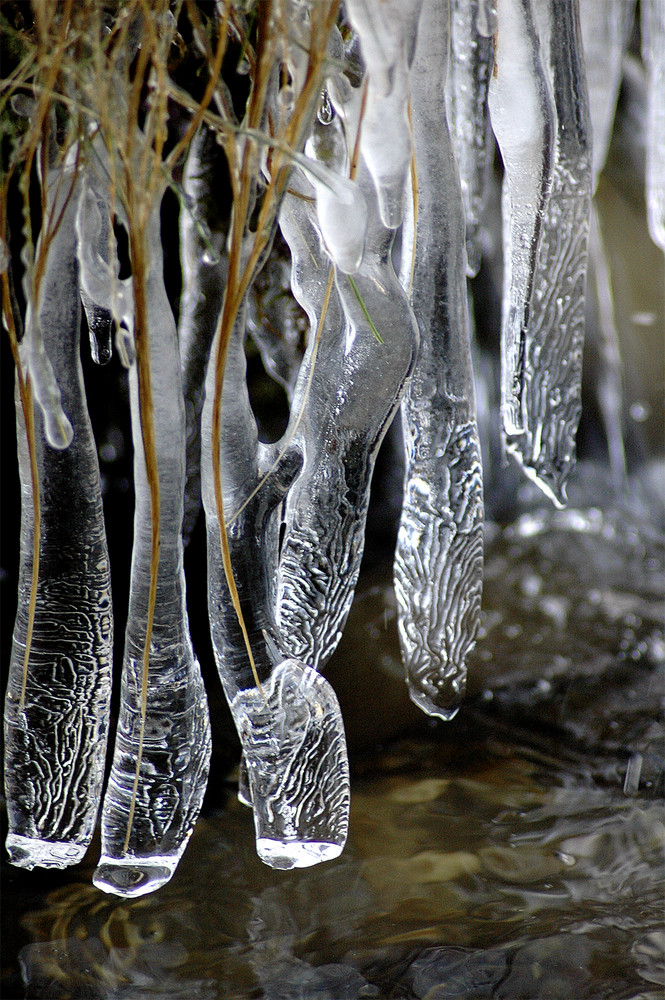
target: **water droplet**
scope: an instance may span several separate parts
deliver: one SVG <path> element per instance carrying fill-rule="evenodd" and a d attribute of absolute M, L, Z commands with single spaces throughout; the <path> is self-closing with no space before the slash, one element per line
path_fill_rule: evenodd
<path fill-rule="evenodd" d="M 651 412 L 651 408 L 648 403 L 639 401 L 632 404 L 629 411 L 631 418 L 637 422 L 643 422 L 647 420 Z"/>
<path fill-rule="evenodd" d="M 317 114 L 317 118 L 322 125 L 330 125 L 335 116 L 335 113 L 329 98 L 328 91 L 324 89 L 321 96 L 321 102 Z"/>

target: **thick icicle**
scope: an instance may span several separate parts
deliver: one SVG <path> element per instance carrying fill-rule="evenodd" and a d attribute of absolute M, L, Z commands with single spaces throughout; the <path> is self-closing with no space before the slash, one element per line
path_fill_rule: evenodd
<path fill-rule="evenodd" d="M 505 434 L 519 434 L 523 429 L 522 401 L 527 330 L 531 314 L 535 268 L 543 214 L 551 183 L 555 122 L 555 112 L 541 58 L 540 45 L 534 22 L 531 0 L 502 0 L 498 14 L 498 28 L 495 38 L 495 58 L 488 98 L 492 127 L 501 151 L 505 172 L 503 204 L 504 244 L 504 289 L 502 335 L 502 415 Z"/>
<path fill-rule="evenodd" d="M 459 173 L 466 221 L 467 276 L 472 277 L 477 274 L 480 266 L 481 253 L 479 232 L 483 216 L 487 194 L 488 175 L 492 164 L 494 144 L 489 118 L 487 96 L 493 61 L 493 44 L 490 31 L 489 36 L 481 34 L 481 26 L 487 31 L 490 26 L 481 25 L 481 9 L 486 0 L 452 0 L 451 39 L 451 57 L 446 89 L 447 112 Z"/>
<path fill-rule="evenodd" d="M 109 566 L 102 507 L 97 454 L 87 409 L 79 354 L 80 312 L 75 223 L 80 187 L 69 171 L 52 170 L 48 173 L 45 222 L 63 215 L 49 251 L 39 298 L 38 315 L 28 308 L 25 338 L 31 338 L 38 322 L 45 352 L 52 358 L 53 376 L 73 430 L 72 442 L 66 450 L 55 450 L 47 434 L 44 417 L 34 408 L 36 461 L 39 489 L 39 564 L 33 629 L 30 637 L 30 603 L 35 523 L 27 432 L 17 392 L 19 463 L 22 488 L 19 595 L 5 708 L 5 780 L 9 826 L 7 847 L 12 863 L 24 867 L 62 867 L 80 862 L 92 837 L 101 794 L 108 728 L 113 626 Z"/>
<path fill-rule="evenodd" d="M 180 253 L 182 272 L 182 292 L 178 333 L 182 368 L 182 380 L 185 404 L 187 455 L 183 531 L 185 545 L 189 540 L 201 507 L 200 457 L 201 447 L 201 413 L 203 405 L 205 373 L 222 302 L 228 264 L 224 244 L 226 225 L 220 214 L 218 170 L 222 159 L 221 151 L 211 132 L 201 128 L 193 140 L 184 170 L 183 191 L 187 203 L 180 211 Z"/>
<path fill-rule="evenodd" d="M 263 693 L 256 688 L 241 690 L 230 705 L 242 739 L 255 820 L 257 853 L 264 862 L 275 868 L 307 867 L 338 856 L 346 843 L 349 803 L 349 773 L 343 723 L 337 699 L 330 684 L 314 670 L 294 660 L 285 660 L 275 668 Z"/>
<path fill-rule="evenodd" d="M 581 375 L 585 320 L 585 296 L 592 180 L 590 127 L 577 3 L 561 4 L 553 0 L 549 4 L 535 7 L 538 34 L 555 105 L 554 152 L 551 189 L 544 206 L 528 322 L 525 326 L 519 370 L 519 428 L 506 427 L 506 450 L 516 456 L 523 469 L 559 507 L 566 502 L 565 482 L 575 463 L 575 439 L 581 411 Z"/>
<path fill-rule="evenodd" d="M 102 822 L 102 854 L 93 879 L 95 886 L 121 896 L 135 896 L 156 890 L 172 877 L 198 816 L 206 785 L 210 751 L 210 731 L 206 695 L 188 633 L 181 533 L 185 468 L 185 412 L 180 386 L 180 367 L 175 325 L 164 287 L 159 202 L 156 198 L 146 232 L 146 299 L 156 451 L 160 500 L 160 545 L 155 607 L 147 669 L 144 674 L 143 656 L 147 630 L 151 573 L 151 504 L 144 452 L 139 405 L 137 364 L 129 371 L 134 450 L 135 512 L 130 600 L 125 640 L 120 710 L 112 769 L 104 802 Z"/>
<path fill-rule="evenodd" d="M 647 74 L 646 186 L 647 216 L 650 234 L 654 242 L 665 251 L 665 0 L 642 0 L 640 7 L 642 30 L 642 51 Z"/>
<path fill-rule="evenodd" d="M 343 850 L 348 826 L 349 796 L 348 766 L 343 724 L 332 687 L 312 669 L 293 660 L 283 661 L 274 616 L 279 521 L 277 509 L 301 462 L 297 449 L 287 450 L 280 460 L 277 447 L 260 445 L 246 389 L 244 341 L 244 316 L 241 312 L 227 350 L 222 396 L 220 456 L 224 511 L 229 518 L 228 535 L 231 564 L 260 687 L 256 687 L 238 616 L 234 609 L 224 569 L 212 463 L 212 425 L 215 390 L 215 348 L 208 369 L 206 397 L 202 417 L 202 485 L 208 535 L 209 614 L 212 640 L 219 673 L 241 740 L 248 781 L 242 800 L 253 804 L 258 856 L 269 866 L 281 868 L 302 867 L 335 857 Z"/>
<path fill-rule="evenodd" d="M 411 279 L 411 249 L 415 227 L 415 256 L 411 297 L 421 336 L 418 360 L 402 404 L 406 459 L 404 499 L 395 559 L 395 583 L 400 637 L 411 699 L 427 713 L 449 720 L 456 712 L 465 687 L 467 657 L 475 642 L 482 584 L 483 522 L 482 477 L 467 310 L 464 249 L 465 229 L 459 179 L 446 119 L 443 91 L 447 66 L 449 0 L 425 0 L 419 27 L 416 53 L 411 73 L 412 114 L 417 167 L 418 215 L 408 212 L 403 233 L 402 282 L 407 288 Z"/>
<path fill-rule="evenodd" d="M 414 361 L 418 335 L 413 315 L 392 267 L 390 253 L 394 233 L 383 225 L 372 179 L 362 159 L 357 180 L 368 206 L 368 226 L 362 264 L 353 278 L 337 272 L 323 319 L 332 266 L 325 251 L 318 221 L 308 197 L 312 190 L 306 178 L 294 171 L 291 187 L 298 192 L 287 196 L 279 223 L 292 254 L 292 289 L 308 315 L 313 332 L 324 322 L 318 340 L 313 334 L 296 390 L 291 422 L 293 445 L 303 456 L 303 468 L 287 497 L 284 512 L 285 531 L 279 569 L 278 624 L 287 654 L 318 668 L 325 663 L 337 644 L 350 607 L 362 555 L 371 477 L 378 448 L 393 416 Z M 314 130 L 345 128 L 348 147 L 353 149 L 357 132 L 359 93 L 331 89 L 337 115 L 328 126 L 315 122 Z M 310 148 L 324 149 L 322 136 Z"/>

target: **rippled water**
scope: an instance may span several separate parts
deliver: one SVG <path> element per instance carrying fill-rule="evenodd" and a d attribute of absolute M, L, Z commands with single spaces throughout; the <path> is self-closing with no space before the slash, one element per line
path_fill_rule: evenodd
<path fill-rule="evenodd" d="M 233 778 L 214 790 L 174 880 L 156 895 L 121 903 L 90 886 L 98 844 L 79 869 L 41 875 L 5 868 L 2 997 L 52 998 L 348 1000 L 364 997 L 440 1000 L 495 998 L 534 1000 L 656 1000 L 665 996 L 664 866 L 665 659 L 662 513 L 634 498 L 606 510 L 574 501 L 569 511 L 557 512 L 535 503 L 506 529 L 488 528 L 483 630 L 470 674 L 470 695 L 454 722 L 433 724 L 410 707 L 401 677 L 388 565 L 367 572 L 342 644 L 328 675 L 339 693 L 351 743 L 352 811 L 349 845 L 340 859 L 313 869 L 281 873 L 264 867 L 255 857 L 251 812 L 237 802 Z M 595 481 L 583 495 L 603 496 Z"/>

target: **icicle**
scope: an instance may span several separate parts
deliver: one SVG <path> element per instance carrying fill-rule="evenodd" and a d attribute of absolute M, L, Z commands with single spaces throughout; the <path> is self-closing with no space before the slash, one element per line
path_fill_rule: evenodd
<path fill-rule="evenodd" d="M 367 109 L 362 128 L 361 150 L 377 190 L 381 217 L 386 228 L 397 228 L 402 221 L 404 193 L 412 153 L 408 108 L 408 71 L 414 48 L 418 19 L 422 0 L 385 0 L 380 5 L 368 0 L 347 0 L 347 11 L 351 22 L 360 39 L 363 57 L 367 68 Z"/>
<path fill-rule="evenodd" d="M 284 510 L 285 531 L 279 568 L 278 623 L 287 654 L 316 667 L 323 665 L 336 647 L 351 603 L 361 561 L 372 471 L 380 443 L 394 414 L 414 360 L 417 341 L 415 321 L 389 259 L 394 232 L 383 225 L 372 179 L 362 159 L 357 181 L 368 207 L 368 226 L 362 265 L 352 278 L 337 272 L 333 287 L 331 267 L 308 195 L 312 191 L 308 181 L 295 171 L 279 222 L 292 254 L 292 289 L 309 317 L 313 333 L 296 391 L 290 427 L 295 429 L 293 443 L 303 455 L 303 468 L 287 497 Z M 326 126 L 314 122 L 313 130 L 345 127 L 348 148 L 354 149 L 361 95 L 339 85 L 330 90 L 337 114 L 336 123 Z M 337 162 L 342 170 L 346 157 Z"/>
<path fill-rule="evenodd" d="M 579 0 L 580 18 L 584 51 L 584 64 L 588 93 L 593 142 L 592 147 L 593 189 L 595 193 L 600 174 L 606 161 L 623 70 L 623 61 L 634 17 L 635 0 Z"/>
<path fill-rule="evenodd" d="M 488 175 L 491 168 L 494 150 L 494 142 L 490 126 L 487 96 L 493 61 L 493 39 L 480 33 L 479 27 L 484 0 L 453 0 L 451 27 L 451 62 L 446 88 L 447 112 L 460 178 L 466 222 L 467 276 L 474 277 L 479 271 L 481 253 L 478 231 L 483 217 L 487 192 Z"/>
<path fill-rule="evenodd" d="M 524 386 L 525 350 L 542 216 L 551 185 L 555 113 L 540 55 L 540 46 L 534 23 L 531 0 L 502 0 L 498 13 L 498 28 L 495 38 L 495 60 L 488 98 L 492 127 L 500 148 L 505 170 L 503 206 L 504 236 L 504 293 L 502 335 L 502 416 L 506 435 L 519 434 L 523 429 L 522 397 Z"/>
<path fill-rule="evenodd" d="M 200 427 L 205 375 L 212 342 L 221 307 L 228 265 L 224 243 L 227 225 L 220 217 L 218 170 L 221 162 L 221 151 L 212 134 L 201 128 L 192 143 L 184 170 L 183 191 L 186 202 L 180 213 L 180 255 L 182 271 L 182 293 L 178 328 L 186 419 L 187 464 L 184 509 L 183 536 L 186 545 L 189 540 L 201 507 L 200 457 L 201 445 Z"/>
<path fill-rule="evenodd" d="M 402 404 L 406 459 L 404 500 L 395 559 L 395 583 L 400 637 L 411 699 L 427 713 L 449 720 L 456 712 L 465 687 L 467 657 L 475 642 L 482 584 L 482 477 L 466 298 L 463 208 L 456 163 L 446 122 L 443 92 L 447 68 L 449 0 L 425 0 L 419 27 L 416 53 L 411 73 L 411 86 L 418 187 L 418 214 L 407 212 L 403 235 L 402 283 L 408 288 L 412 272 L 411 249 L 415 227 L 415 261 L 411 297 L 421 336 L 418 360 Z"/>
<path fill-rule="evenodd" d="M 206 785 L 210 753 L 210 729 L 205 691 L 188 634 L 181 534 L 185 467 L 185 415 L 180 386 L 180 367 L 175 325 L 164 287 L 159 197 L 153 207 L 146 234 L 146 299 L 154 421 L 160 501 L 160 544 L 155 606 L 147 668 L 143 661 L 149 614 L 151 575 L 151 507 L 139 408 L 137 364 L 129 371 L 134 449 L 135 513 L 130 602 L 126 629 L 120 710 L 112 769 L 104 801 L 102 824 L 102 854 L 92 881 L 98 888 L 123 896 L 137 896 L 155 890 L 171 878 L 196 823 Z"/>
<path fill-rule="evenodd" d="M 310 668 L 292 661 L 282 661 L 274 618 L 276 565 L 278 556 L 278 506 L 296 473 L 301 459 L 297 449 L 286 449 L 280 460 L 278 446 L 260 446 L 246 389 L 244 342 L 244 318 L 241 314 L 228 347 L 222 396 L 221 474 L 225 514 L 229 513 L 228 535 L 232 570 L 237 584 L 243 618 L 253 656 L 254 671 L 249 660 L 238 616 L 231 600 L 223 564 L 211 455 L 215 356 L 214 349 L 207 377 L 207 390 L 202 419 L 202 485 L 208 535 L 209 612 L 212 640 L 219 673 L 241 740 L 249 783 L 242 800 L 254 806 L 257 853 L 266 864 L 280 868 L 300 867 L 337 856 L 345 844 L 349 807 L 348 768 L 343 724 L 332 687 Z M 261 686 L 255 687 L 255 669 Z"/>
<path fill-rule="evenodd" d="M 622 365 L 618 333 L 616 328 L 610 272 L 604 248 L 598 214 L 592 203 L 589 248 L 589 285 L 594 289 L 597 321 L 587 333 L 591 342 L 595 333 L 597 360 L 593 367 L 595 371 L 594 388 L 606 436 L 610 465 L 617 490 L 626 485 L 626 463 L 623 432 L 624 405 L 622 379 Z"/>
<path fill-rule="evenodd" d="M 580 0 L 580 18 L 584 50 L 584 65 L 588 90 L 592 137 L 592 191 L 596 191 L 600 174 L 605 165 L 623 71 L 623 62 L 634 17 L 635 0 L 606 0 L 602 5 L 592 0 Z M 590 223 L 589 258 L 590 286 L 595 293 L 596 321 L 587 330 L 590 347 L 596 351 L 593 386 L 604 426 L 613 476 L 618 489 L 625 480 L 626 471 L 622 424 L 623 403 L 621 354 L 615 320 L 611 281 L 598 214 L 592 204 Z"/>
<path fill-rule="evenodd" d="M 647 74 L 647 118 L 646 137 L 647 141 L 646 182 L 647 215 L 650 235 L 655 243 L 665 251 L 665 0 L 642 0 L 640 7 L 642 30 L 642 52 Z"/>
<path fill-rule="evenodd" d="M 108 196 L 92 171 L 86 171 L 85 190 L 77 220 L 77 226 L 84 264 L 82 270 L 86 273 L 86 264 L 97 258 L 102 261 L 106 268 L 110 268 L 112 249 L 115 245 L 115 239 L 112 232 Z M 113 318 L 111 311 L 97 304 L 83 289 L 81 295 L 89 329 L 91 355 L 96 364 L 103 365 L 111 361 L 112 351 L 111 333 Z"/>
<path fill-rule="evenodd" d="M 343 849 L 347 837 L 349 802 L 349 776 L 343 724 L 337 699 L 329 683 L 314 670 L 294 660 L 286 660 L 275 668 L 263 694 L 256 688 L 240 690 L 230 705 L 242 740 L 255 819 L 257 853 L 262 860 L 273 868 L 286 869 L 309 866 L 337 857 Z"/>
<path fill-rule="evenodd" d="M 51 356 L 51 376 L 74 429 L 69 448 L 55 451 L 48 424 L 53 412 L 35 413 L 34 434 L 39 506 L 33 506 L 28 433 L 17 394 L 19 460 L 22 489 L 19 588 L 19 602 L 14 633 L 5 710 L 5 781 L 9 827 L 7 846 L 11 862 L 22 867 L 63 867 L 80 862 L 92 838 L 101 794 L 108 727 L 113 627 L 109 563 L 105 535 L 96 449 L 86 405 L 79 351 L 80 312 L 75 223 L 80 186 L 66 169 L 48 171 L 44 227 L 63 213 L 47 257 L 37 311 L 27 310 L 25 338 L 34 345 L 39 325 L 42 357 Z M 38 531 L 38 571 L 33 620 L 30 600 L 33 569 L 33 534 Z"/>
<path fill-rule="evenodd" d="M 110 314 L 118 328 L 116 343 L 124 364 L 128 369 L 134 361 L 133 337 L 134 307 L 131 278 L 119 279 L 120 266 L 117 258 L 109 259 L 110 211 L 109 200 L 100 195 L 98 182 L 91 176 L 85 176 L 77 217 L 78 251 L 82 301 L 88 303 L 88 317 L 94 320 Z M 107 234 L 103 241 L 102 234 Z"/>
<path fill-rule="evenodd" d="M 592 179 L 589 118 L 577 4 L 560 4 L 553 0 L 550 7 L 534 7 L 544 63 L 549 77 L 556 110 L 554 152 L 551 191 L 545 200 L 528 319 L 523 331 L 516 402 L 520 408 L 519 427 L 506 426 L 506 450 L 517 457 L 523 469 L 559 507 L 566 503 L 565 482 L 575 463 L 575 438 L 581 410 L 581 374 L 585 319 L 585 294 Z"/>
<path fill-rule="evenodd" d="M 53 366 L 46 349 L 44 340 L 45 336 L 41 322 L 41 316 L 44 305 L 44 285 L 40 287 L 36 302 L 32 287 L 32 270 L 31 262 L 25 259 L 26 255 L 22 252 L 22 258 L 26 267 L 24 281 L 25 295 L 28 303 L 24 336 L 19 345 L 21 361 L 26 377 L 30 377 L 35 398 L 42 412 L 46 439 L 51 447 L 57 449 L 67 449 L 71 443 L 73 431 L 70 421 L 62 406 L 61 391 L 53 370 Z M 52 244 L 47 252 L 50 259 L 47 266 L 55 267 L 54 248 Z M 37 254 L 44 251 L 40 249 L 43 241 L 38 241 Z M 64 178 L 59 175 L 60 184 Z"/>

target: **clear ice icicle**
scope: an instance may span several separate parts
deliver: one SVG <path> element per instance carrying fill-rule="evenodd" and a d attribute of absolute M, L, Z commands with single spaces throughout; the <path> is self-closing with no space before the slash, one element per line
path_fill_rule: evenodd
<path fill-rule="evenodd" d="M 456 712 L 465 689 L 467 657 L 474 644 L 479 617 L 483 562 L 483 515 L 482 476 L 466 298 L 464 217 L 458 174 L 447 124 L 443 97 L 448 51 L 448 0 L 424 0 L 415 57 L 411 71 L 411 93 L 419 195 L 417 220 L 412 207 L 406 214 L 403 235 L 402 283 L 408 288 L 411 278 L 411 252 L 415 227 L 415 257 L 411 297 L 421 336 L 418 360 L 401 405 L 406 456 L 404 499 L 395 558 L 395 589 L 398 605 L 398 626 L 411 699 L 427 713 L 449 720 Z"/>
<path fill-rule="evenodd" d="M 109 269 L 113 252 L 114 255 L 115 239 L 112 231 L 108 198 L 108 194 L 97 180 L 91 170 L 85 173 L 84 186 L 84 194 L 81 199 L 77 222 L 80 247 L 85 249 L 81 256 L 83 260 L 82 269 L 85 273 L 87 263 L 97 258 Z M 100 306 L 82 289 L 81 296 L 89 328 L 90 345 L 92 358 L 97 364 L 104 365 L 110 361 L 112 354 L 112 315 L 110 309 Z"/>
<path fill-rule="evenodd" d="M 246 389 L 244 341 L 244 315 L 242 310 L 227 349 L 222 396 L 221 479 L 232 569 L 260 687 L 256 686 L 238 616 L 233 606 L 223 564 L 212 464 L 212 423 L 215 388 L 215 347 L 208 370 L 206 397 L 202 417 L 202 488 L 208 536 L 209 615 L 212 641 L 218 670 L 243 747 L 243 764 L 247 769 L 248 787 L 243 786 L 243 802 L 253 804 L 258 856 L 268 865 L 280 868 L 300 867 L 338 856 L 345 843 L 349 808 L 348 767 L 343 723 L 332 687 L 309 667 L 290 661 L 282 663 L 278 645 L 282 642 L 275 625 L 275 581 L 278 555 L 279 506 L 301 463 L 297 449 L 286 449 L 280 460 L 278 446 L 260 445 Z"/>
<path fill-rule="evenodd" d="M 480 33 L 479 26 L 484 0 L 452 0 L 451 21 L 451 56 L 446 88 L 447 113 L 459 172 L 466 220 L 467 276 L 472 277 L 478 273 L 481 255 L 479 232 L 484 212 L 489 172 L 491 168 L 494 150 L 494 141 L 490 126 L 487 96 L 493 61 L 493 39 Z"/>
<path fill-rule="evenodd" d="M 585 322 L 585 297 L 592 181 L 590 126 L 577 2 L 563 4 L 553 1 L 534 7 L 543 57 L 555 104 L 554 152 L 551 189 L 545 201 L 536 257 L 528 321 L 522 332 L 515 401 L 519 406 L 519 428 L 505 427 L 506 451 L 515 455 L 524 470 L 559 507 L 566 502 L 565 482 L 575 463 L 575 439 L 581 411 L 581 375 Z"/>
<path fill-rule="evenodd" d="M 185 412 L 180 386 L 180 365 L 175 324 L 164 286 L 158 197 L 152 208 L 145 239 L 147 266 L 145 291 L 160 502 L 160 546 L 155 609 L 147 670 L 143 677 L 143 659 L 148 619 L 151 555 L 151 507 L 140 420 L 137 365 L 129 374 L 134 449 L 135 515 L 129 610 L 125 638 L 120 710 L 113 761 L 102 813 L 102 853 L 92 881 L 98 888 L 122 896 L 137 896 L 157 889 L 171 878 L 190 836 L 199 813 L 206 785 L 211 745 L 207 702 L 198 664 L 190 642 L 186 609 L 181 529 L 185 470 Z"/>
<path fill-rule="evenodd" d="M 331 268 L 311 202 L 302 197 L 312 190 L 307 180 L 294 171 L 291 187 L 297 194 L 287 194 L 279 222 L 292 254 L 292 288 L 311 323 L 310 345 L 298 381 L 291 418 L 293 445 L 302 455 L 303 467 L 288 494 L 284 509 L 285 531 L 279 566 L 278 623 L 284 650 L 292 657 L 316 667 L 323 665 L 336 647 L 351 603 L 362 556 L 371 477 L 378 448 L 395 412 L 415 358 L 418 335 L 414 318 L 389 258 L 394 232 L 383 225 L 371 176 L 362 158 L 357 180 L 368 207 L 368 225 L 362 265 L 352 278 L 337 271 L 324 318 Z M 348 146 L 354 146 L 359 95 L 354 93 L 355 109 L 337 106 L 337 121 L 346 120 Z M 314 129 L 335 128 L 314 122 Z M 313 336 L 322 322 L 320 337 Z"/>
<path fill-rule="evenodd" d="M 579 0 L 579 6 L 584 54 L 584 68 L 586 77 L 593 142 L 592 149 L 593 189 L 595 193 L 599 176 L 605 163 L 611 137 L 617 101 L 623 73 L 623 61 L 634 16 L 635 0 Z"/>
<path fill-rule="evenodd" d="M 419 14 L 422 0 L 384 0 L 380 5 L 370 0 L 347 0 L 347 10 L 352 26 L 358 35 L 367 72 L 367 107 L 362 127 L 361 150 L 377 191 L 381 218 L 386 228 L 397 228 L 402 222 L 404 194 L 412 152 L 408 107 L 409 96 L 408 71 L 414 48 Z"/>
<path fill-rule="evenodd" d="M 550 189 L 555 137 L 555 111 L 542 58 L 540 41 L 535 24 L 532 0 L 502 0 L 498 10 L 498 26 L 495 38 L 494 64 L 488 98 L 492 127 L 501 152 L 505 172 L 503 196 L 504 256 L 504 291 L 502 329 L 502 416 L 505 435 L 520 434 L 524 427 L 524 415 L 522 405 L 526 358 L 526 340 L 532 305 L 535 269 L 543 215 Z"/>
<path fill-rule="evenodd" d="M 222 303 L 228 263 L 224 246 L 226 225 L 220 214 L 218 174 L 222 153 L 212 134 L 202 127 L 193 140 L 184 169 L 183 190 L 186 203 L 180 211 L 180 254 L 182 274 L 182 290 L 178 329 L 186 419 L 186 477 L 183 530 L 185 545 L 189 540 L 201 507 L 200 455 L 201 449 L 201 415 L 203 404 L 205 375 L 212 342 Z"/>
<path fill-rule="evenodd" d="M 647 216 L 650 234 L 654 242 L 665 251 L 665 0 L 641 0 L 642 50 L 647 76 L 646 174 L 646 188 Z"/>
<path fill-rule="evenodd" d="M 294 660 L 286 660 L 276 665 L 262 694 L 257 688 L 240 690 L 230 705 L 241 738 L 255 820 L 257 853 L 264 862 L 275 868 L 286 869 L 306 867 L 337 857 L 342 851 L 347 838 L 349 803 L 349 775 L 343 724 L 337 699 L 329 683 L 314 670 Z"/>
<path fill-rule="evenodd" d="M 54 450 L 46 433 L 44 416 L 35 410 L 35 441 L 40 503 L 39 567 L 32 637 L 26 663 L 35 523 L 27 432 L 17 393 L 19 463 L 22 491 L 18 612 L 14 632 L 5 709 L 5 782 L 9 828 L 7 847 L 13 865 L 63 868 L 81 860 L 92 838 L 101 795 L 108 728 L 113 632 L 109 563 L 103 517 L 97 454 L 87 409 L 79 351 L 80 310 L 75 223 L 80 186 L 71 187 L 74 174 L 53 170 L 48 175 L 46 220 L 63 216 L 50 249 L 42 283 L 38 317 L 29 309 L 25 336 L 30 338 L 37 320 L 73 431 L 71 443 L 66 450 Z"/>

